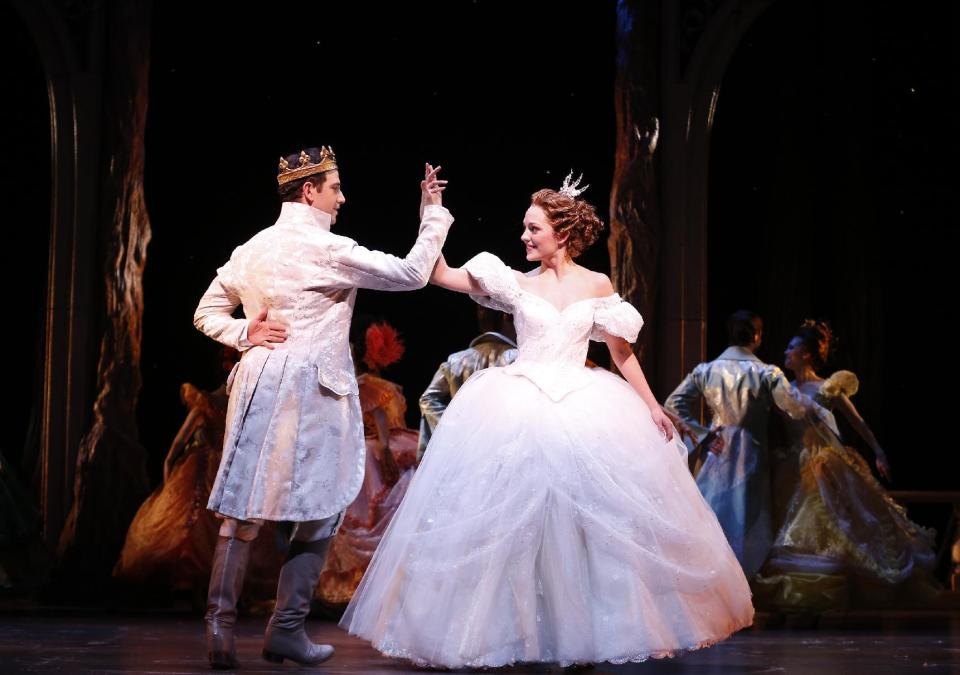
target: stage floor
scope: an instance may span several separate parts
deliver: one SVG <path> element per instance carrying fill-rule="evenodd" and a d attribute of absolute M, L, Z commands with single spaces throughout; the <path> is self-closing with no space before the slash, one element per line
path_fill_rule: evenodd
<path fill-rule="evenodd" d="M 922 628 L 893 627 L 747 630 L 714 647 L 673 659 L 615 666 L 604 663 L 582 673 L 617 673 L 731 675 L 738 673 L 781 673 L 787 675 L 825 675 L 905 673 L 960 673 L 960 620 Z M 56 673 L 67 675 L 94 673 L 207 673 L 202 619 L 192 616 L 131 617 L 27 615 L 0 615 L 0 673 Z M 347 636 L 332 623 L 310 620 L 308 628 L 314 639 L 334 644 L 338 652 L 332 660 L 313 670 L 326 673 L 424 673 L 406 663 L 384 658 L 360 640 Z M 263 619 L 242 619 L 238 631 L 242 673 L 271 673 L 303 671 L 292 664 L 272 665 L 259 658 Z M 525 673 L 564 672 L 560 667 L 532 666 L 492 671 Z"/>

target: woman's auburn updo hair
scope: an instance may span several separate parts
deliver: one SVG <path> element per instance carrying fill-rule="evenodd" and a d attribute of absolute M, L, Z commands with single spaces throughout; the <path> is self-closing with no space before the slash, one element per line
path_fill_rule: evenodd
<path fill-rule="evenodd" d="M 541 189 L 532 195 L 530 203 L 543 209 L 558 239 L 562 241 L 566 238 L 565 244 L 567 252 L 571 258 L 576 258 L 597 240 L 604 225 L 593 206 L 584 200 L 569 196 L 551 189 Z"/>
<path fill-rule="evenodd" d="M 824 366 L 830 359 L 837 347 L 838 340 L 828 322 L 806 319 L 801 325 L 796 334 L 801 340 L 805 350 L 811 355 L 814 369 L 815 371 Z"/>

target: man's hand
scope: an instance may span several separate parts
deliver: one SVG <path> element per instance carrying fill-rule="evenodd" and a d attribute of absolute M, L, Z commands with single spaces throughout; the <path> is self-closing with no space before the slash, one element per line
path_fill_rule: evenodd
<path fill-rule="evenodd" d="M 708 433 L 703 442 L 708 451 L 718 456 L 722 453 L 725 447 L 725 440 L 721 433 L 723 427 L 720 427 Z"/>
<path fill-rule="evenodd" d="M 286 326 L 280 322 L 272 321 L 267 321 L 267 308 L 264 308 L 257 317 L 251 320 L 248 325 L 247 336 L 247 340 L 255 346 L 263 346 L 269 349 L 274 349 L 274 344 L 286 342 Z"/>

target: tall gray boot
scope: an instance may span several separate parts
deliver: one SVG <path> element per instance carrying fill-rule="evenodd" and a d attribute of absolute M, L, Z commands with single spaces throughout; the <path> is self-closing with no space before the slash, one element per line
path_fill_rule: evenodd
<path fill-rule="evenodd" d="M 334 655 L 334 648 L 330 645 L 313 643 L 308 637 L 304 628 L 313 595 L 321 574 L 326 554 L 332 541 L 330 537 L 314 542 L 293 541 L 287 561 L 281 569 L 278 584 L 276 607 L 266 630 L 262 654 L 264 659 L 276 663 L 288 659 L 302 665 L 317 665 Z"/>
<path fill-rule="evenodd" d="M 235 648 L 234 627 L 237 613 L 236 606 L 242 588 L 252 542 L 245 541 L 232 537 L 219 536 L 213 560 L 205 619 L 207 626 L 208 658 L 212 669 L 234 669 L 239 667 Z"/>

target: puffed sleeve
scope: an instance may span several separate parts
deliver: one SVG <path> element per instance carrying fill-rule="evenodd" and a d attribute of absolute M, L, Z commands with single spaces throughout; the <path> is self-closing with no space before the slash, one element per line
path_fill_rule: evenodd
<path fill-rule="evenodd" d="M 848 370 L 840 370 L 833 374 L 824 381 L 820 388 L 820 394 L 825 400 L 829 401 L 840 395 L 851 397 L 856 394 L 859 388 L 859 381 L 856 374 Z"/>
<path fill-rule="evenodd" d="M 484 295 L 469 295 L 475 302 L 490 308 L 512 314 L 519 300 L 520 287 L 511 268 L 506 265 L 496 256 L 486 251 L 478 254 L 465 263 L 463 267 L 469 274 L 483 289 Z"/>
<path fill-rule="evenodd" d="M 622 338 L 631 343 L 636 342 L 644 321 L 634 306 L 627 302 L 622 300 L 618 294 L 614 294 L 598 301 L 595 307 L 594 320 L 594 325 L 589 338 L 596 341 L 604 341 L 605 334 Z"/>

